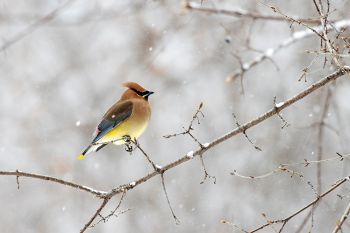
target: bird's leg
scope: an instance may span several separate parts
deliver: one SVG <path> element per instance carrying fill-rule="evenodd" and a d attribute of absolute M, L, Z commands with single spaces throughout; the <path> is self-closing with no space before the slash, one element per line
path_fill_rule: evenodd
<path fill-rule="evenodd" d="M 122 136 L 122 138 L 126 143 L 130 144 L 131 142 L 131 137 L 129 135 L 126 135 Z"/>
<path fill-rule="evenodd" d="M 131 154 L 133 151 L 133 146 L 130 144 L 132 143 L 131 138 L 129 135 L 125 135 L 121 138 L 125 141 L 126 148 L 124 149 Z"/>

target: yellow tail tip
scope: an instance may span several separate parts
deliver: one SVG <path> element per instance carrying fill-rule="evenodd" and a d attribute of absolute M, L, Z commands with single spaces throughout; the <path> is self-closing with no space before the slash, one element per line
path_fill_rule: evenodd
<path fill-rule="evenodd" d="M 81 154 L 76 158 L 79 160 L 81 160 L 85 158 L 86 157 L 82 154 Z"/>

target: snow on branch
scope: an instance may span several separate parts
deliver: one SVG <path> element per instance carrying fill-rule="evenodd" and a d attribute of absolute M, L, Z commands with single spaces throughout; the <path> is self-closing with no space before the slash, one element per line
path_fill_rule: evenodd
<path fill-rule="evenodd" d="M 203 156 L 206 152 L 225 141 L 233 137 L 246 131 L 246 130 L 255 126 L 277 114 L 284 109 L 290 106 L 331 82 L 350 72 L 350 66 L 344 66 L 313 84 L 298 94 L 287 100 L 283 101 L 283 104 L 274 107 L 268 111 L 252 120 L 244 124 L 243 124 L 209 143 L 204 147 L 200 147 L 196 150 L 194 150 L 192 156 L 185 155 L 174 161 L 166 165 L 161 167 L 161 169 L 156 169 L 152 172 L 136 180 L 129 183 L 120 185 L 107 192 L 93 189 L 85 186 L 62 180 L 57 178 L 29 173 L 17 171 L 12 172 L 8 171 L 0 171 L 0 175 L 5 176 L 14 176 L 18 179 L 20 177 L 26 177 L 43 180 L 60 184 L 67 186 L 96 195 L 103 200 L 100 206 L 81 230 L 80 232 L 85 232 L 93 223 L 98 216 L 101 216 L 101 212 L 111 199 L 114 196 L 118 194 L 123 194 L 123 197 L 130 190 L 146 182 L 157 175 L 163 176 L 165 172 L 178 166 L 188 161 L 192 160 L 192 157 L 199 156 Z M 322 195 L 325 195 L 334 190 L 336 186 L 335 186 Z M 303 208 L 308 209 L 313 203 Z M 338 187 L 341 183 L 337 183 Z M 315 203 L 319 201 L 318 198 Z M 302 210 L 296 213 L 302 212 Z M 347 181 L 345 180 L 341 182 Z"/>
<path fill-rule="evenodd" d="M 294 32 L 290 37 L 283 41 L 275 47 L 267 49 L 264 52 L 257 56 L 252 60 L 248 62 L 243 63 L 241 67 L 237 70 L 231 73 L 226 79 L 227 82 L 230 82 L 234 80 L 239 77 L 243 78 L 243 75 L 249 70 L 267 59 L 269 59 L 284 48 L 285 48 L 299 41 L 299 40 L 307 38 L 311 36 L 315 35 L 313 31 L 309 29 L 300 31 Z M 350 19 L 343 20 L 337 21 L 330 26 L 328 24 L 327 28 L 329 31 L 334 30 L 339 30 L 350 26 Z M 323 26 L 319 26 L 314 28 L 315 32 L 321 33 L 325 30 Z"/>

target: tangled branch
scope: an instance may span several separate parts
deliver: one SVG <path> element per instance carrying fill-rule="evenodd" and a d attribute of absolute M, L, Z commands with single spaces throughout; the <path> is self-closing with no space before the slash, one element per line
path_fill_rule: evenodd
<path fill-rule="evenodd" d="M 284 48 L 288 47 L 293 44 L 302 39 L 304 39 L 314 35 L 313 31 L 307 28 L 306 30 L 294 32 L 290 37 L 283 41 L 274 48 L 270 48 L 266 50 L 261 54 L 257 56 L 252 60 L 248 62 L 244 62 L 240 68 L 240 69 L 236 70 L 229 75 L 226 79 L 227 83 L 233 81 L 239 77 L 242 79 L 245 73 L 255 66 L 268 59 L 269 59 Z M 350 27 L 350 19 L 343 20 L 337 21 L 331 26 L 327 26 L 328 31 L 335 30 L 339 30 L 345 27 Z M 315 32 L 321 33 L 325 30 L 322 26 L 314 27 Z"/>
<path fill-rule="evenodd" d="M 61 184 L 93 194 L 103 200 L 98 209 L 84 226 L 80 232 L 85 232 L 87 228 L 91 225 L 108 203 L 112 197 L 118 194 L 125 193 L 146 182 L 157 175 L 162 175 L 167 171 L 180 165 L 188 161 L 197 156 L 202 156 L 209 150 L 234 136 L 238 135 L 268 119 L 278 114 L 279 112 L 295 103 L 329 83 L 350 72 L 350 66 L 344 66 L 331 74 L 314 83 L 303 91 L 291 98 L 274 107 L 268 111 L 249 122 L 243 124 L 209 143 L 207 143 L 189 155 L 187 154 L 176 160 L 146 175 L 135 181 L 125 184 L 120 185 L 107 192 L 97 190 L 70 182 L 51 177 L 16 171 L 14 172 L 0 171 L 0 175 L 3 175 L 19 177 L 28 177 L 36 179 L 45 180 Z M 346 177 L 332 188 L 320 196 L 321 197 L 326 195 L 350 178 Z M 311 206 L 320 200 L 317 198 L 316 200 L 294 214 L 289 219 L 293 217 Z"/>
<path fill-rule="evenodd" d="M 346 182 L 350 180 L 350 176 L 348 176 L 336 182 L 326 191 L 320 195 L 315 199 L 311 202 L 309 203 L 305 206 L 299 209 L 287 217 L 283 219 L 273 220 L 268 220 L 267 218 L 267 223 L 258 227 L 255 229 L 251 231 L 242 230 L 243 232 L 254 233 L 259 231 L 269 226 L 271 226 L 277 224 L 282 224 L 278 232 L 279 233 L 281 233 L 288 222 L 296 216 L 313 206 L 317 203 L 324 197 L 331 193 L 336 189 Z M 224 220 L 223 219 L 222 223 L 229 223 L 228 221 Z M 262 215 L 266 218 L 266 213 Z"/>

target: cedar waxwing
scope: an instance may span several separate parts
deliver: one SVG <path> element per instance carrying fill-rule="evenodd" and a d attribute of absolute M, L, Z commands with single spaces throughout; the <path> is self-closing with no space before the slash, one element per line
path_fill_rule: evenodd
<path fill-rule="evenodd" d="M 130 139 L 138 138 L 143 133 L 147 126 L 150 118 L 151 112 L 150 106 L 148 101 L 148 97 L 155 92 L 146 90 L 138 84 L 133 82 L 128 82 L 123 85 L 128 88 L 122 95 L 120 100 L 115 103 L 105 114 L 96 129 L 95 136 L 90 145 L 79 155 L 78 159 L 83 159 L 85 155 L 91 152 L 98 151 L 109 143 L 112 143 L 117 145 L 121 145 L 126 143 L 125 137 L 129 136 Z"/>

